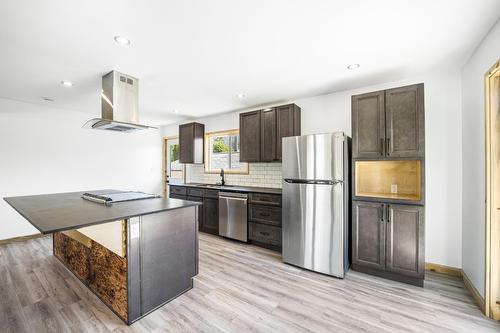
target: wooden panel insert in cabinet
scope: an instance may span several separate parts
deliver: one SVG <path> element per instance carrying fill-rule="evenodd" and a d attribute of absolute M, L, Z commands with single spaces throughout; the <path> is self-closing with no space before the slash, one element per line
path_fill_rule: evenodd
<path fill-rule="evenodd" d="M 421 160 L 406 160 L 402 161 L 390 160 L 382 161 L 355 161 L 355 195 L 359 197 L 371 197 L 397 199 L 417 201 L 422 200 L 421 177 Z"/>
<path fill-rule="evenodd" d="M 127 277 L 127 267 L 126 258 L 119 256 L 106 248 L 76 231 L 71 232 L 56 232 L 53 236 L 53 247 L 54 255 L 104 302 L 108 306 L 120 317 L 126 322 L 128 318 Z"/>

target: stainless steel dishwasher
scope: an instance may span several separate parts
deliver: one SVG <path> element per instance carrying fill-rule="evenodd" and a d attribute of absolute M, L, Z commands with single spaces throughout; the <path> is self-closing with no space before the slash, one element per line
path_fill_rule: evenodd
<path fill-rule="evenodd" d="M 221 236 L 246 242 L 248 241 L 247 210 L 247 205 L 248 195 L 241 193 L 219 192 L 219 235 Z"/>

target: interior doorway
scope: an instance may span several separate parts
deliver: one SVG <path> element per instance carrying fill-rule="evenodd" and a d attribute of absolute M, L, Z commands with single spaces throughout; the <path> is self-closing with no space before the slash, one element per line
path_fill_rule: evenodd
<path fill-rule="evenodd" d="M 486 122 L 486 234 L 486 258 L 485 281 L 485 315 L 500 321 L 500 60 L 488 71 L 485 78 Z"/>
<path fill-rule="evenodd" d="M 167 195 L 168 187 L 168 183 L 177 181 L 179 182 L 184 181 L 185 165 L 180 163 L 179 156 L 179 141 L 178 137 L 165 137 L 163 143 L 163 193 L 165 197 Z"/>

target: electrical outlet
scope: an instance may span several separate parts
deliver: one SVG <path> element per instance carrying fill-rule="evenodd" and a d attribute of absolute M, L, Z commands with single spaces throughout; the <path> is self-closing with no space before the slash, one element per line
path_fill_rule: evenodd
<path fill-rule="evenodd" d="M 391 184 L 391 194 L 397 194 L 398 192 L 398 185 L 396 184 Z"/>

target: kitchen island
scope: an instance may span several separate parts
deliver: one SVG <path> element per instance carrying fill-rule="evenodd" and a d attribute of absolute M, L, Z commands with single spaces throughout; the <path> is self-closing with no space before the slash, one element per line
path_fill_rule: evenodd
<path fill-rule="evenodd" d="M 198 271 L 197 207 L 199 203 L 177 199 L 157 198 L 116 203 L 109 206 L 81 199 L 84 192 L 72 192 L 52 194 L 3 198 L 3 199 L 43 234 L 53 234 L 53 251 L 55 256 L 117 315 L 129 325 L 193 287 L 192 280 Z M 101 190 L 105 193 L 110 190 Z"/>

